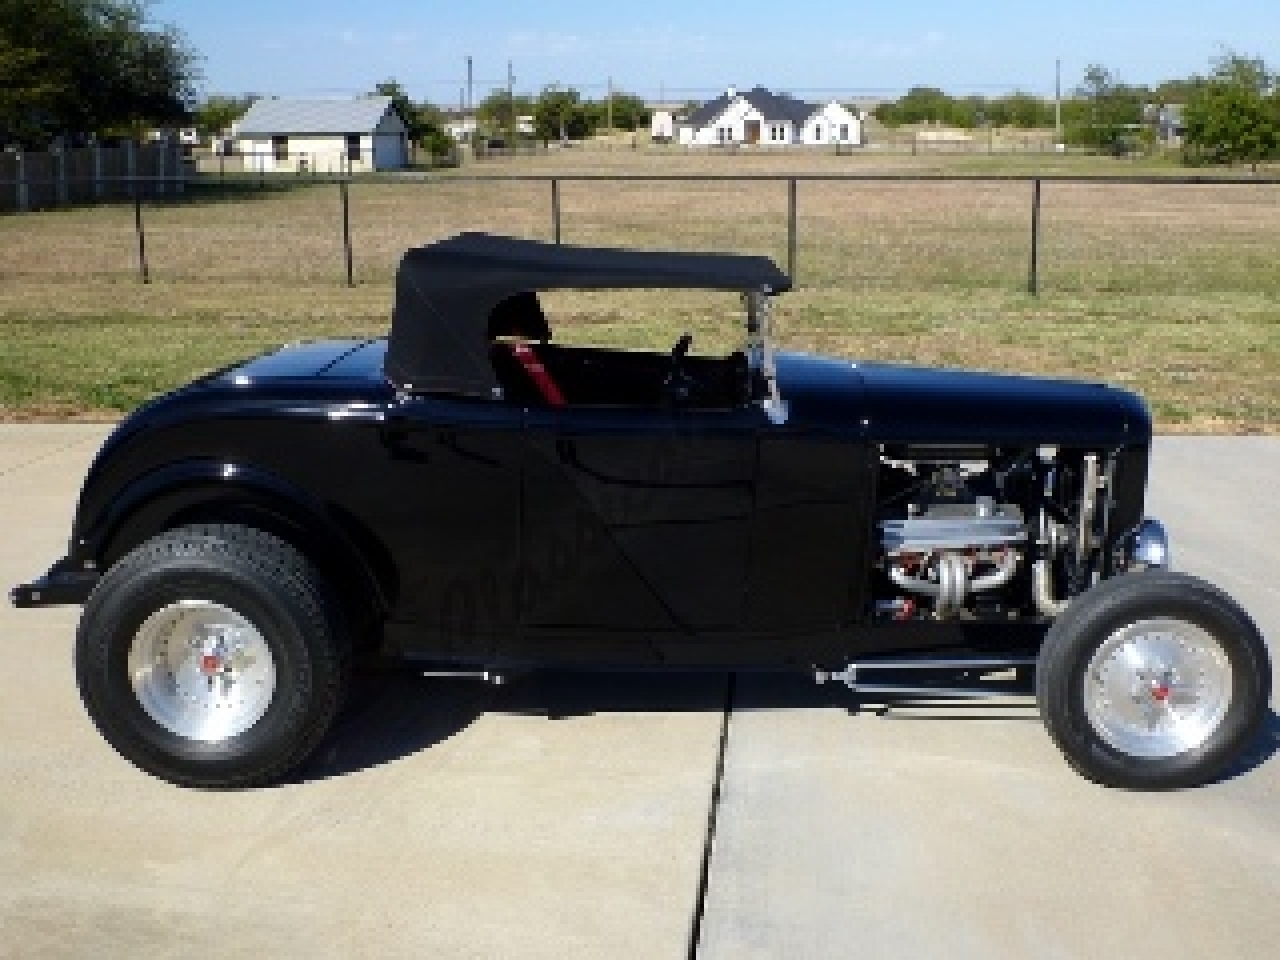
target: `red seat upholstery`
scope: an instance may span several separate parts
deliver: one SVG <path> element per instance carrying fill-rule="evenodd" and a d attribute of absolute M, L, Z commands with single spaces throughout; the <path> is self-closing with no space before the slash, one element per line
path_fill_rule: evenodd
<path fill-rule="evenodd" d="M 531 346 L 526 343 L 514 343 L 510 345 L 513 355 L 535 385 L 544 402 L 549 406 L 562 407 L 567 405 L 563 394 Z"/>

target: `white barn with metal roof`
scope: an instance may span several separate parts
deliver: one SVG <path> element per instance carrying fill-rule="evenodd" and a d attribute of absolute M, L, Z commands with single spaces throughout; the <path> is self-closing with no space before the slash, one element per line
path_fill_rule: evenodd
<path fill-rule="evenodd" d="M 267 98 L 256 101 L 232 129 L 237 151 L 245 157 L 245 170 L 271 172 L 315 172 L 326 173 L 365 172 L 403 168 L 408 162 L 407 129 L 387 96 L 371 96 L 352 100 Z"/>

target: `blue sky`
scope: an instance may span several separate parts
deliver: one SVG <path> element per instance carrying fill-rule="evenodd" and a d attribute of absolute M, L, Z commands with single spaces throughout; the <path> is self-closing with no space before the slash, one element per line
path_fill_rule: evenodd
<path fill-rule="evenodd" d="M 914 84 L 929 84 L 955 92 L 1053 91 L 1054 58 L 1062 59 L 1064 90 L 1076 85 L 1087 63 L 1102 62 L 1127 82 L 1148 83 L 1201 71 L 1225 48 L 1260 56 L 1280 67 L 1280 3 L 1275 0 L 1220 0 L 1216 3 L 1164 0 L 1160 3 L 1088 0 L 1067 4 L 1015 2 L 960 3 L 941 0 L 864 4 L 818 0 L 748 0 L 705 6 L 661 0 L 640 4 L 578 0 L 491 0 L 487 2 L 416 0 L 159 0 L 151 7 L 154 20 L 176 24 L 203 57 L 204 92 L 339 95 L 363 93 L 378 81 L 394 76 L 416 98 L 456 104 L 465 79 L 465 56 L 474 56 L 476 97 L 505 82 L 507 59 L 513 59 L 517 90 L 532 92 L 551 82 L 574 86 L 598 97 L 612 74 L 615 86 L 651 97 L 705 98 L 727 85 L 764 85 L 802 95 L 895 94 Z"/>

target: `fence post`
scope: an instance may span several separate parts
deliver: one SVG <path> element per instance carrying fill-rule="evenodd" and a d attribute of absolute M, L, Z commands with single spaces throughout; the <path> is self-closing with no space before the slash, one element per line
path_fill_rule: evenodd
<path fill-rule="evenodd" d="M 139 186 L 137 179 L 137 167 L 136 144 L 131 140 L 127 140 L 125 146 L 126 172 L 127 184 L 136 196 Z"/>
<path fill-rule="evenodd" d="M 30 207 L 30 200 L 28 183 L 26 177 L 24 152 L 20 149 L 15 152 L 16 168 L 16 207 L 19 212 L 28 212 Z"/>
<path fill-rule="evenodd" d="M 788 180 L 788 237 L 787 270 L 789 278 L 794 286 L 796 282 L 797 238 L 797 179 L 791 176 Z"/>
<path fill-rule="evenodd" d="M 551 183 L 551 195 L 553 230 L 553 238 L 555 245 L 561 245 L 561 218 L 560 195 L 560 183 L 558 178 L 552 178 Z"/>
<path fill-rule="evenodd" d="M 56 205 L 66 207 L 69 203 L 69 194 L 66 149 L 60 146 L 52 151 L 55 163 L 56 199 Z"/>
<path fill-rule="evenodd" d="M 1041 201 L 1041 178 L 1036 178 L 1033 183 L 1031 231 L 1030 263 L 1029 267 L 1028 292 L 1034 296 L 1038 296 L 1039 291 L 1038 261 Z"/>
<path fill-rule="evenodd" d="M 142 283 L 149 284 L 150 280 L 149 271 L 146 255 L 145 235 L 142 211 L 142 203 L 139 185 L 136 179 L 132 182 L 135 217 L 135 226 L 138 242 L 138 255 L 140 276 Z"/>
<path fill-rule="evenodd" d="M 103 195 L 103 162 L 101 145 L 95 142 L 92 148 L 93 178 L 93 195 L 96 200 L 101 200 Z"/>
<path fill-rule="evenodd" d="M 349 206 L 349 189 L 348 180 L 342 178 L 339 182 L 341 202 L 343 241 L 345 262 L 346 284 L 349 288 L 354 287 L 353 268 L 353 258 L 350 227 Z"/>

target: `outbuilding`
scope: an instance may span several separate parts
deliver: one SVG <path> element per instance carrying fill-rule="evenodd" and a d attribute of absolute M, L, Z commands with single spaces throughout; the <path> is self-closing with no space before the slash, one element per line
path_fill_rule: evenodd
<path fill-rule="evenodd" d="M 400 169 L 408 164 L 408 141 L 406 127 L 387 96 L 371 96 L 355 99 L 313 99 L 267 98 L 258 100 L 232 129 L 237 152 L 244 156 L 246 169 L 265 172 L 365 172 Z"/>

